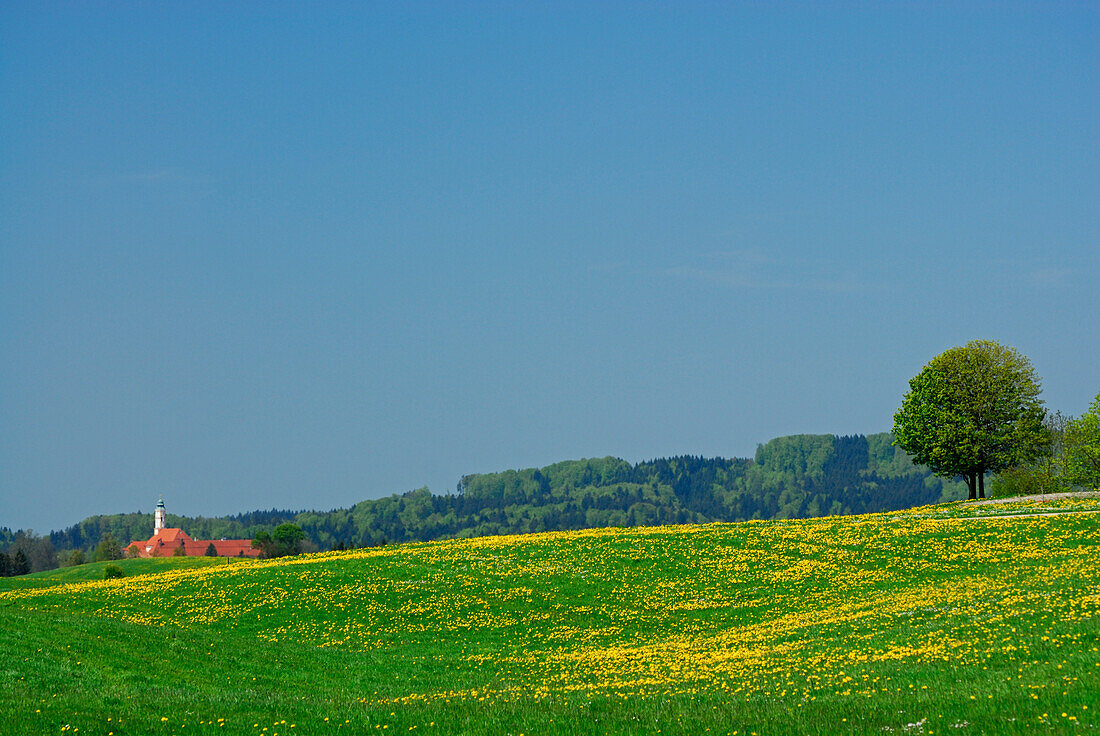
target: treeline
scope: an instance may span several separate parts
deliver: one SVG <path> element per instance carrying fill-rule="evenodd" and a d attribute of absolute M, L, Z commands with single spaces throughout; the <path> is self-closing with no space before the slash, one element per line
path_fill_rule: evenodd
<path fill-rule="evenodd" d="M 65 529 L 38 536 L 31 530 L 13 531 L 0 527 L 0 577 L 36 572 L 93 561 L 113 560 L 123 557 L 122 547 L 132 541 L 148 539 L 152 534 L 153 514 L 131 513 L 93 516 Z M 291 522 L 302 512 L 273 509 L 269 511 L 253 511 L 225 517 L 189 517 L 167 514 L 166 526 L 184 528 L 193 538 L 206 539 L 239 538 L 250 539 L 283 523 Z"/>
<path fill-rule="evenodd" d="M 907 454 L 893 446 L 890 433 L 865 436 L 800 435 L 777 438 L 759 447 L 753 460 L 683 456 L 633 463 L 612 457 L 561 462 L 542 468 L 463 476 L 454 493 L 440 495 L 423 488 L 326 512 L 276 510 L 251 512 L 228 517 L 184 517 L 168 514 L 167 525 L 181 527 L 197 539 L 251 538 L 290 522 L 304 530 L 309 547 L 321 549 L 351 548 L 410 541 L 601 527 L 795 518 L 892 510 L 962 498 L 965 486 L 933 476 L 925 469 L 913 465 Z M 90 556 L 107 533 L 123 543 L 148 538 L 152 529 L 152 514 L 133 513 L 90 517 L 76 525 L 38 539 L 61 551 L 62 562 L 77 549 Z"/>
<path fill-rule="evenodd" d="M 127 513 L 121 514 L 92 516 L 64 530 L 52 532 L 49 538 L 58 549 L 83 549 L 89 552 L 94 549 L 105 534 L 110 533 L 124 545 L 131 541 L 149 539 L 153 530 L 153 515 L 149 513 Z M 166 514 L 166 526 L 184 529 L 193 539 L 251 539 L 260 531 L 268 530 L 280 524 L 292 521 L 302 512 L 273 509 L 269 511 L 253 511 L 225 517 L 187 517 L 171 514 Z"/>
<path fill-rule="evenodd" d="M 1061 412 L 1047 413 L 1043 423 L 1044 434 L 1049 443 L 1044 453 L 1030 463 L 1005 470 L 993 478 L 990 485 L 991 495 L 995 497 L 1020 496 L 1100 488 L 1100 393 L 1090 407 L 1080 418 L 1065 417 Z"/>
<path fill-rule="evenodd" d="M 58 553 L 50 537 L 36 535 L 31 531 L 21 530 L 15 533 L 6 528 L 0 528 L 0 577 L 14 576 L 51 569 L 58 567 Z"/>
<path fill-rule="evenodd" d="M 612 457 L 563 462 L 543 468 L 464 476 L 453 495 L 434 495 L 424 488 L 326 513 L 305 512 L 294 520 L 319 547 L 371 546 L 379 543 L 601 527 L 794 518 L 891 510 L 962 498 L 965 491 L 962 484 L 937 478 L 912 463 L 906 454 L 892 446 L 889 433 L 869 436 L 802 435 L 778 438 L 760 447 L 752 460 L 682 456 L 632 464 Z"/>

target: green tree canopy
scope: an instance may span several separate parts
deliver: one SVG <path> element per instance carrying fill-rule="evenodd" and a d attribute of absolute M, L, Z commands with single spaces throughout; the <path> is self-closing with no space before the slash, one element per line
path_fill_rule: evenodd
<path fill-rule="evenodd" d="M 107 561 L 121 559 L 123 555 L 122 547 L 112 533 L 108 532 L 102 537 L 95 550 L 95 561 Z"/>
<path fill-rule="evenodd" d="M 301 550 L 302 543 L 305 538 L 305 534 L 299 526 L 289 523 L 285 523 L 276 527 L 271 536 L 276 546 L 278 556 L 284 556 L 298 554 Z"/>
<path fill-rule="evenodd" d="M 1043 422 L 1045 416 L 1039 379 L 1028 359 L 1013 348 L 985 340 L 950 349 L 932 359 L 909 383 L 910 388 L 894 418 L 894 444 L 911 454 L 915 462 L 929 466 L 936 474 L 946 477 L 961 476 L 967 484 L 970 498 L 984 497 L 984 475 L 989 472 L 996 472 L 1032 461 L 1041 454 L 1049 441 Z"/>
<path fill-rule="evenodd" d="M 1069 422 L 1066 429 L 1065 450 L 1065 475 L 1067 480 L 1074 485 L 1100 489 L 1100 394 L 1098 394 L 1089 409 L 1079 418 Z"/>
<path fill-rule="evenodd" d="M 275 546 L 270 533 L 265 530 L 262 530 L 256 533 L 251 543 L 252 548 L 259 549 L 261 558 L 270 558 L 276 556 L 275 551 Z"/>
<path fill-rule="evenodd" d="M 276 527 L 273 532 L 261 531 L 256 533 L 252 541 L 252 547 L 260 549 L 261 555 L 266 558 L 278 557 L 299 554 L 306 536 L 303 530 L 295 524 L 285 523 Z"/>
<path fill-rule="evenodd" d="M 12 576 L 16 576 L 25 575 L 31 572 L 30 564 L 22 548 L 18 548 L 10 558 L 9 573 Z"/>

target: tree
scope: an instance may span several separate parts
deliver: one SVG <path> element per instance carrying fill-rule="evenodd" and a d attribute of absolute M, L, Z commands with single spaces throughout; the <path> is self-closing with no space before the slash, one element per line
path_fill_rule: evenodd
<path fill-rule="evenodd" d="M 123 557 L 122 547 L 111 532 L 106 532 L 101 538 L 95 549 L 95 561 L 108 561 L 120 559 Z"/>
<path fill-rule="evenodd" d="M 1044 426 L 1048 439 L 1048 444 L 1043 452 L 1034 462 L 1008 469 L 998 473 L 991 483 L 991 495 L 995 497 L 1042 495 L 1067 490 L 1066 469 L 1066 443 L 1067 429 L 1070 419 L 1060 412 L 1048 413 L 1044 421 Z"/>
<path fill-rule="evenodd" d="M 216 547 L 213 542 L 210 542 L 207 547 L 204 555 L 208 557 L 214 557 L 218 556 L 218 553 Z"/>
<path fill-rule="evenodd" d="M 17 532 L 9 549 L 9 555 L 13 555 L 16 550 L 21 550 L 30 568 L 29 572 L 40 572 L 46 570 L 58 568 L 58 558 L 57 553 L 49 537 L 37 535 L 30 529 Z"/>
<path fill-rule="evenodd" d="M 1069 422 L 1066 428 L 1065 449 L 1065 476 L 1067 481 L 1074 485 L 1100 489 L 1100 394 L 1098 394 L 1089 409 L 1079 418 Z"/>
<path fill-rule="evenodd" d="M 261 530 L 256 533 L 251 543 L 251 547 L 260 550 L 260 556 L 264 558 L 270 558 L 275 556 L 275 546 L 270 533 L 265 530 Z"/>
<path fill-rule="evenodd" d="M 985 340 L 950 349 L 932 359 L 909 383 L 910 388 L 894 418 L 894 444 L 912 455 L 914 462 L 928 466 L 938 475 L 945 477 L 961 476 L 968 485 L 970 499 L 985 497 L 984 478 L 986 473 L 1004 470 L 1031 462 L 1041 455 L 1051 440 L 1044 426 L 1045 410 L 1040 398 L 1040 381 L 1029 360 L 1013 348 Z"/>
<path fill-rule="evenodd" d="M 59 562 L 61 567 L 67 567 L 80 565 L 85 563 L 85 556 L 83 550 L 79 549 L 64 551 L 59 554 Z"/>
<path fill-rule="evenodd" d="M 301 528 L 294 524 L 289 523 L 285 523 L 276 527 L 271 536 L 277 548 L 277 556 L 285 556 L 298 554 L 301 551 L 302 543 L 305 538 L 305 534 Z"/>
<path fill-rule="evenodd" d="M 20 548 L 11 556 L 10 567 L 10 575 L 15 576 L 26 575 L 31 571 L 29 562 L 22 548 Z"/>
<path fill-rule="evenodd" d="M 52 542 L 48 536 L 34 536 L 25 549 L 31 568 L 33 572 L 55 569 L 59 566 L 59 562 L 57 552 Z"/>
<path fill-rule="evenodd" d="M 301 528 L 294 524 L 285 523 L 277 526 L 273 532 L 261 531 L 257 532 L 252 541 L 252 547 L 260 549 L 262 557 L 269 558 L 286 556 L 300 553 L 305 539 L 305 534 Z"/>

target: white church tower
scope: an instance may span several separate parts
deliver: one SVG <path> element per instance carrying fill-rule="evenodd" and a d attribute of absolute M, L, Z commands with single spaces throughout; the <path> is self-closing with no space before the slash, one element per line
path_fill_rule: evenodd
<path fill-rule="evenodd" d="M 162 496 L 156 506 L 154 514 L 154 536 L 160 532 L 165 526 L 166 512 Z"/>

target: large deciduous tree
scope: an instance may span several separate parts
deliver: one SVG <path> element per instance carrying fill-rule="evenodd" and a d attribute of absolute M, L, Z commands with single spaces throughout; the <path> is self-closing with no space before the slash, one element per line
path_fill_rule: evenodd
<path fill-rule="evenodd" d="M 296 524 L 284 523 L 275 528 L 274 532 L 261 531 L 257 532 L 251 544 L 253 548 L 260 549 L 262 557 L 269 558 L 300 554 L 306 535 Z"/>
<path fill-rule="evenodd" d="M 260 556 L 264 558 L 269 558 L 277 556 L 275 553 L 275 545 L 269 532 L 265 530 L 260 530 L 255 534 L 250 547 L 260 550 Z"/>
<path fill-rule="evenodd" d="M 300 527 L 291 523 L 285 523 L 276 527 L 271 536 L 277 546 L 278 556 L 282 556 L 295 555 L 301 552 L 302 544 L 305 538 L 305 534 Z"/>
<path fill-rule="evenodd" d="M 1013 348 L 991 341 L 973 341 L 964 346 L 950 349 L 932 359 L 909 383 L 910 388 L 894 418 L 894 444 L 911 454 L 915 462 L 927 465 L 938 475 L 946 477 L 961 476 L 967 484 L 970 498 L 984 498 L 984 475 L 1031 462 L 1041 454 L 1050 440 L 1042 422 L 1045 416 L 1039 379 L 1029 360 Z"/>

